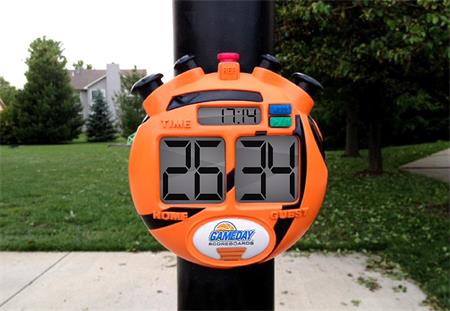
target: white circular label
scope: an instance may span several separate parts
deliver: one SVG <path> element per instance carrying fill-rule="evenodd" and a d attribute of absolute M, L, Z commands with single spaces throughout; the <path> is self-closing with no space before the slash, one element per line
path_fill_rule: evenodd
<path fill-rule="evenodd" d="M 193 235 L 193 243 L 197 250 L 204 255 L 214 259 L 228 261 L 249 259 L 258 255 L 264 251 L 268 247 L 270 239 L 268 232 L 260 225 L 250 220 L 237 218 L 225 218 L 206 223 L 199 228 Z"/>

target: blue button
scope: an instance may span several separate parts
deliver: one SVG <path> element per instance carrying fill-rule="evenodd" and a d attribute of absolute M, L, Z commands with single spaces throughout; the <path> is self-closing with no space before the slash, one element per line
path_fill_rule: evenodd
<path fill-rule="evenodd" d="M 269 111 L 270 115 L 290 115 L 292 111 L 291 106 L 290 104 L 270 104 L 269 107 Z"/>

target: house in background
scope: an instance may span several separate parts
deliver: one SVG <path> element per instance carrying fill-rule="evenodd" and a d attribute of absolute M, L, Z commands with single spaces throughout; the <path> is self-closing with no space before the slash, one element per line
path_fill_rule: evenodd
<path fill-rule="evenodd" d="M 91 110 L 90 108 L 97 92 L 101 92 L 106 100 L 113 119 L 113 120 L 117 120 L 119 111 L 119 107 L 115 100 L 116 94 L 120 91 L 121 85 L 121 76 L 129 74 L 133 71 L 132 69 L 120 70 L 119 65 L 113 63 L 111 64 L 107 64 L 106 70 L 87 69 L 69 70 L 69 73 L 72 87 L 79 93 L 80 98 L 80 102 L 83 108 L 83 118 L 87 119 Z M 139 69 L 137 70 L 141 75 L 146 75 L 146 70 Z"/>

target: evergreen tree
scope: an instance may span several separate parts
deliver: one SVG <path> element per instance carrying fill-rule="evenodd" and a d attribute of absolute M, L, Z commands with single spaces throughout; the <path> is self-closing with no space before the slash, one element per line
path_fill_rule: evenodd
<path fill-rule="evenodd" d="M 136 131 L 138 127 L 141 123 L 146 114 L 143 108 L 143 103 L 141 98 L 137 95 L 131 94 L 130 91 L 134 83 L 143 77 L 141 73 L 137 71 L 135 66 L 132 72 L 128 74 L 121 77 L 121 91 L 116 94 L 116 99 L 120 107 L 120 114 L 122 133 L 123 137 L 127 137 Z"/>
<path fill-rule="evenodd" d="M 88 137 L 88 141 L 95 142 L 111 141 L 115 139 L 116 130 L 113 123 L 111 119 L 111 115 L 104 97 L 101 92 L 97 92 L 93 97 L 94 102 L 91 108 L 91 112 L 87 121 L 87 129 L 86 133 Z"/>
<path fill-rule="evenodd" d="M 15 135 L 19 143 L 59 143 L 71 140 L 79 135 L 83 121 L 81 115 L 81 106 L 74 95 L 70 83 L 69 76 L 65 68 L 67 62 L 62 53 L 61 43 L 44 37 L 35 40 L 31 43 L 29 49 L 30 55 L 26 62 L 28 69 L 26 73 L 27 82 L 24 87 L 23 91 L 19 92 L 16 105 L 11 112 L 15 127 Z"/>

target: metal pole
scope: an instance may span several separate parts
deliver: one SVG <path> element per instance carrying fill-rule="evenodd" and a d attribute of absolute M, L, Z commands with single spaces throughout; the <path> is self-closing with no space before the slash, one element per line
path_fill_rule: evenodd
<path fill-rule="evenodd" d="M 259 63 L 260 55 L 273 52 L 274 7 L 273 1 L 215 1 L 173 0 L 174 28 L 174 52 L 175 60 L 186 54 L 195 55 L 196 63 L 208 73 L 217 71 L 217 62 L 216 55 L 220 52 L 239 52 L 241 57 L 240 64 L 242 72 L 251 72 L 255 66 Z M 177 258 L 178 310 L 274 310 L 274 260 L 259 264 L 229 269 L 215 269 L 205 267 Z"/>

